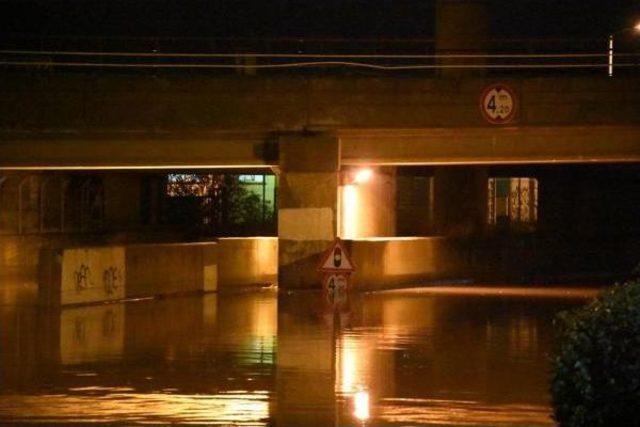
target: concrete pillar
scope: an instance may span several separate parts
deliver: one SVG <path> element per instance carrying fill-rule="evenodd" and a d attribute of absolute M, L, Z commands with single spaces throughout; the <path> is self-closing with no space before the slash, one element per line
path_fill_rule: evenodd
<path fill-rule="evenodd" d="M 321 255 L 337 235 L 339 148 L 339 140 L 334 134 L 321 132 L 287 135 L 282 136 L 279 142 L 280 164 L 278 208 L 279 259 L 278 278 L 280 286 L 284 288 L 297 288 L 321 286 L 316 270 Z"/>
<path fill-rule="evenodd" d="M 487 182 L 488 172 L 486 167 L 442 167 L 435 169 L 434 184 L 434 212 L 436 229 L 439 234 L 458 237 L 467 236 L 481 232 L 486 223 L 487 195 Z"/>
<path fill-rule="evenodd" d="M 396 233 L 396 167 L 387 167 L 385 168 L 372 168 L 370 177 L 364 182 L 357 182 L 356 177 L 359 171 L 364 169 L 355 168 L 342 171 L 342 185 L 340 189 L 340 204 L 341 208 L 340 227 L 340 236 L 346 239 L 376 237 L 394 237 Z"/>
<path fill-rule="evenodd" d="M 436 7 L 436 50 L 438 54 L 479 54 L 488 52 L 489 20 L 489 2 L 485 0 L 438 0 Z M 461 58 L 459 59 L 442 59 L 439 63 L 444 65 L 465 64 L 483 65 L 487 61 L 482 58 Z M 442 69 L 440 75 L 457 75 L 461 73 L 480 73 L 484 70 Z"/>

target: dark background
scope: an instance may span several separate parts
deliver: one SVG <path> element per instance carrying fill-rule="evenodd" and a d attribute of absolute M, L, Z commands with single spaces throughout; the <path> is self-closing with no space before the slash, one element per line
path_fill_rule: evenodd
<path fill-rule="evenodd" d="M 0 36 L 69 36 L 152 37 L 277 37 L 388 38 L 431 38 L 434 34 L 435 0 L 264 0 L 156 1 L 124 0 L 102 1 L 78 0 L 56 1 L 6 0 L 0 2 Z M 599 37 L 632 25 L 640 16 L 640 2 L 627 0 L 491 0 L 491 35 L 495 38 L 568 37 Z"/>

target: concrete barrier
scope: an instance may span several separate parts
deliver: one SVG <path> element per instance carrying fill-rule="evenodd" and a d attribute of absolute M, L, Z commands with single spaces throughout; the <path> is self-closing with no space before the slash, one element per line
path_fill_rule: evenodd
<path fill-rule="evenodd" d="M 468 270 L 462 253 L 453 241 L 443 237 L 398 237 L 396 238 L 374 238 L 346 240 L 345 244 L 357 269 L 352 282 L 355 289 L 371 290 L 405 286 L 419 285 L 427 281 L 440 280 L 464 277 Z"/>
<path fill-rule="evenodd" d="M 278 237 L 248 237 L 246 238 L 221 238 L 218 242 L 218 263 L 219 285 L 221 289 L 245 286 L 273 284 L 277 283 L 278 267 Z"/>
<path fill-rule="evenodd" d="M 187 243 L 183 244 L 149 244 L 126 246 L 126 297 L 130 298 L 166 294 L 217 290 L 217 243 Z"/>
<path fill-rule="evenodd" d="M 40 304 L 50 306 L 91 303 L 160 295 L 209 291 L 217 291 L 217 243 L 191 243 L 189 244 L 147 244 L 143 245 L 47 249 L 41 251 L 40 259 L 39 296 Z"/>
<path fill-rule="evenodd" d="M 57 250 L 42 250 L 40 261 L 39 296 L 40 302 L 44 305 L 59 305 L 78 304 L 121 299 L 125 297 L 124 281 L 126 272 L 125 261 L 125 248 L 120 245 L 110 247 L 95 247 L 73 248 Z"/>

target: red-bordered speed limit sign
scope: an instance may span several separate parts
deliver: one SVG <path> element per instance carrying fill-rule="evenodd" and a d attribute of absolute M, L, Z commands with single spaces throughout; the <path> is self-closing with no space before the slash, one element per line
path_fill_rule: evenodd
<path fill-rule="evenodd" d="M 515 116 L 517 108 L 517 99 L 514 91 L 505 84 L 493 84 L 484 89 L 480 98 L 480 108 L 483 116 L 489 123 L 496 124 L 506 124 L 511 122 Z"/>

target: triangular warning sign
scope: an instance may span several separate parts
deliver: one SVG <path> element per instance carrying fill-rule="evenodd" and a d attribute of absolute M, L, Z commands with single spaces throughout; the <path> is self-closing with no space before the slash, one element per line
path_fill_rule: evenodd
<path fill-rule="evenodd" d="M 351 260 L 340 238 L 336 238 L 324 255 L 320 264 L 318 270 L 322 272 L 351 272 L 355 271 L 355 265 Z"/>

